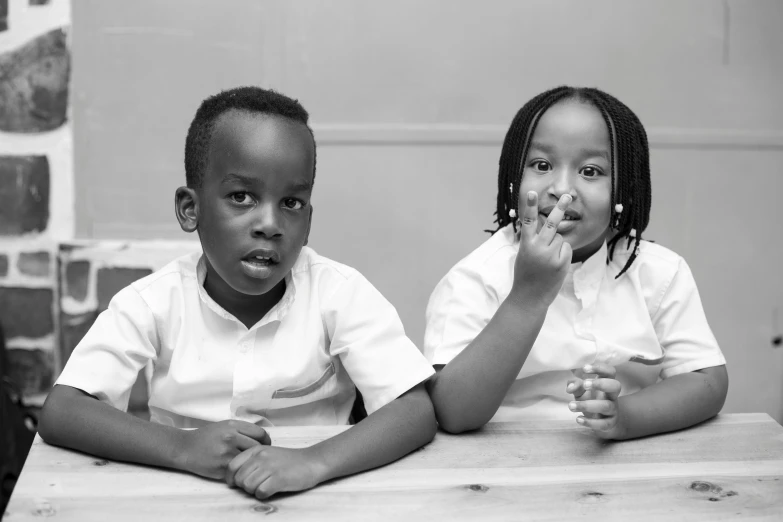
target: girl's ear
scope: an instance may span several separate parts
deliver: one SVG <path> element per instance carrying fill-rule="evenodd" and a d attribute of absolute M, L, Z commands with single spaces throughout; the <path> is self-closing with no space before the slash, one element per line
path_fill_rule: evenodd
<path fill-rule="evenodd" d="M 195 189 L 187 187 L 179 187 L 175 193 L 175 213 L 182 230 L 189 233 L 196 231 L 198 223 L 198 195 Z"/>

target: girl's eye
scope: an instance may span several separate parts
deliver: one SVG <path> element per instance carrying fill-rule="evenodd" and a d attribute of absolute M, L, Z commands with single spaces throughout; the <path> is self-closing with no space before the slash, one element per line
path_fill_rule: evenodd
<path fill-rule="evenodd" d="M 303 202 L 295 198 L 286 198 L 283 202 L 285 207 L 292 210 L 297 210 L 301 209 L 304 205 Z"/>
<path fill-rule="evenodd" d="M 250 202 L 250 197 L 248 193 L 244 192 L 236 192 L 229 195 L 230 199 L 235 203 L 240 204 L 246 204 Z"/>
<path fill-rule="evenodd" d="M 599 176 L 603 173 L 601 170 L 596 167 L 588 166 L 589 167 L 584 167 L 581 172 L 584 177 L 589 178 L 593 178 Z"/>
<path fill-rule="evenodd" d="M 551 168 L 551 167 L 548 162 L 547 162 L 543 160 L 535 160 L 532 165 L 537 171 L 542 172 L 548 172 Z"/>

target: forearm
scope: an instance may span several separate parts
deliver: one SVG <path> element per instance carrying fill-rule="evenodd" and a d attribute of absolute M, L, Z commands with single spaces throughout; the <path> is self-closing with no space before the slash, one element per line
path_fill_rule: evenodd
<path fill-rule="evenodd" d="M 351 428 L 306 450 L 319 465 L 318 482 L 375 468 L 392 462 L 428 443 L 432 440 L 437 429 L 432 404 L 422 383 L 372 414 Z"/>
<path fill-rule="evenodd" d="M 108 459 L 181 469 L 178 457 L 184 432 L 178 429 L 148 422 L 116 409 L 72 387 L 57 385 L 50 393 L 43 408 L 39 428 L 40 435 L 48 443 L 75 449 Z"/>
<path fill-rule="evenodd" d="M 537 337 L 546 316 L 547 308 L 535 303 L 529 305 L 517 303 L 510 298 L 503 302 L 487 326 L 471 343 L 428 382 L 428 387 L 440 426 L 448 432 L 457 433 L 481 427 L 494 415 L 525 361 Z"/>
<path fill-rule="evenodd" d="M 623 430 L 619 439 L 629 439 L 686 428 L 708 419 L 717 414 L 723 406 L 728 388 L 728 377 L 725 366 L 719 366 L 674 376 L 661 381 L 638 392 L 619 398 L 619 406 L 622 416 Z"/>

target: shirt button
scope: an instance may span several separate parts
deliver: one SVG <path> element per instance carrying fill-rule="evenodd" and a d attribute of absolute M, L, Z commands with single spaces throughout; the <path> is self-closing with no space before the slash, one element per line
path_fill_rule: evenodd
<path fill-rule="evenodd" d="M 244 342 L 240 344 L 240 352 L 245 353 L 247 352 L 249 347 L 248 343 Z"/>

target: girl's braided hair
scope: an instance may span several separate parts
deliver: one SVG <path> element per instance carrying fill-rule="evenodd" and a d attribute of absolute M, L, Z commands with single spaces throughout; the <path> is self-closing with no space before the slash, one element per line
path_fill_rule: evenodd
<path fill-rule="evenodd" d="M 573 100 L 594 105 L 600 112 L 607 126 L 610 142 L 610 158 L 612 167 L 611 196 L 611 226 L 617 232 L 608 242 L 608 263 L 612 258 L 617 243 L 623 238 L 627 239 L 627 249 L 634 240 L 634 249 L 625 265 L 616 278 L 626 272 L 637 256 L 642 234 L 648 225 L 651 206 L 651 189 L 648 141 L 644 128 L 637 116 L 624 104 L 609 94 L 594 88 L 580 88 L 561 86 L 538 95 L 525 104 L 516 114 L 505 137 L 499 162 L 497 206 L 495 214 L 496 232 L 511 223 L 516 231 L 516 220 L 509 214 L 512 209 L 518 212 L 519 189 L 530 140 L 541 117 L 548 108 L 561 101 Z M 622 212 L 618 213 L 615 209 L 618 202 L 622 205 Z"/>

